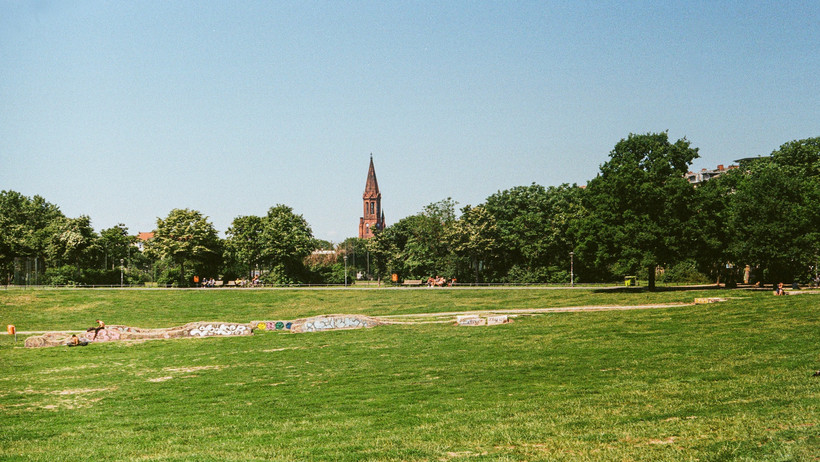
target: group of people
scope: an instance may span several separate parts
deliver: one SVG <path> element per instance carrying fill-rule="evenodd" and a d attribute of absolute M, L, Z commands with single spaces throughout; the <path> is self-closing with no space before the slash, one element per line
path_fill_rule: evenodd
<path fill-rule="evenodd" d="M 456 279 L 454 278 L 448 282 L 446 278 L 439 276 L 434 277 L 430 276 L 427 281 L 427 287 L 442 287 L 446 285 L 451 286 L 455 283 Z"/>
<path fill-rule="evenodd" d="M 206 288 L 213 287 L 217 287 L 217 281 L 213 278 L 206 278 L 202 278 L 201 286 Z M 248 279 L 238 278 L 234 281 L 227 284 L 231 286 L 236 286 L 243 287 L 249 285 Z M 251 285 L 255 286 L 261 283 L 259 276 L 254 276 L 250 283 Z M 199 280 L 198 277 L 193 278 L 196 284 Z"/>

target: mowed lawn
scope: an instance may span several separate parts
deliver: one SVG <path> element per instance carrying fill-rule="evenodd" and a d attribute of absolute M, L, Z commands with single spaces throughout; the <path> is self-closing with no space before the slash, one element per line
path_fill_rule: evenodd
<path fill-rule="evenodd" d="M 146 327 L 168 327 L 198 320 L 244 322 L 259 319 L 291 319 L 319 314 L 342 313 L 385 315 L 451 311 L 689 302 L 700 296 L 726 297 L 728 302 L 633 311 L 554 313 L 518 317 L 508 325 L 460 328 L 449 324 L 388 325 L 371 329 L 304 334 L 265 332 L 246 337 L 93 344 L 83 348 L 25 349 L 10 336 L 0 336 L 0 460 L 581 460 L 820 460 L 820 378 L 810 376 L 820 365 L 820 294 L 773 297 L 769 292 L 711 291 L 622 292 L 582 290 L 503 289 L 423 290 L 214 290 L 210 291 L 68 290 L 0 290 L 0 324 L 15 324 L 19 330 L 82 329 L 100 317 L 109 323 Z"/>

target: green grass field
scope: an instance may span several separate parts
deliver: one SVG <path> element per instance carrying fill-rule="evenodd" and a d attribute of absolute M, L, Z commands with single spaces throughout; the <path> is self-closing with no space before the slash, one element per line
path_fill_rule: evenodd
<path fill-rule="evenodd" d="M 810 377 L 820 366 L 820 295 L 774 297 L 768 292 L 730 291 L 623 292 L 584 290 L 499 289 L 419 290 L 0 290 L 0 325 L 15 324 L 19 330 L 78 330 L 92 325 L 95 319 L 139 327 L 171 327 L 195 320 L 245 322 L 257 319 L 287 319 L 333 313 L 385 315 L 474 310 L 690 302 L 697 296 L 729 297 L 725 303 L 634 311 L 555 313 L 518 317 L 508 325 L 460 328 L 449 324 L 388 325 L 371 329 L 303 334 L 264 332 L 248 337 L 169 340 L 93 344 L 84 348 L 27 349 L 8 335 L 0 336 L 0 460 L 466 460 L 820 460 L 820 378 Z"/>

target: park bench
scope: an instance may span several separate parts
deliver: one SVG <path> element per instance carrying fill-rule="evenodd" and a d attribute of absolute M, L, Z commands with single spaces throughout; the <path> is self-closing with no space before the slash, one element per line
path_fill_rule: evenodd
<path fill-rule="evenodd" d="M 419 286 L 423 283 L 422 282 L 421 280 L 404 280 L 402 283 L 402 285 L 407 286 Z"/>

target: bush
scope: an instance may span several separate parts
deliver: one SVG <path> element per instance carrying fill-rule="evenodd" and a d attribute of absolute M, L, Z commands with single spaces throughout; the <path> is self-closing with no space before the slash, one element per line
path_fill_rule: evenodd
<path fill-rule="evenodd" d="M 509 283 L 534 284 L 542 284 L 546 283 L 553 284 L 567 284 L 571 282 L 570 272 L 564 269 L 560 269 L 555 267 L 539 267 L 532 269 L 525 269 L 516 265 L 511 268 L 507 276 L 503 281 Z M 575 278 L 575 282 L 580 281 L 576 273 Z"/>
<path fill-rule="evenodd" d="M 67 265 L 51 268 L 46 269 L 43 279 L 43 283 L 47 285 L 61 286 L 64 285 L 76 285 L 81 283 L 80 273 L 75 266 Z"/>
<path fill-rule="evenodd" d="M 180 268 L 169 267 L 169 268 L 164 269 L 157 279 L 157 283 L 161 285 L 170 285 L 174 287 L 178 287 L 180 282 L 181 272 Z"/>
<path fill-rule="evenodd" d="M 687 260 L 674 265 L 657 274 L 657 281 L 665 283 L 696 283 L 701 284 L 710 282 L 709 278 L 698 270 L 695 261 Z"/>

